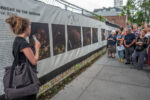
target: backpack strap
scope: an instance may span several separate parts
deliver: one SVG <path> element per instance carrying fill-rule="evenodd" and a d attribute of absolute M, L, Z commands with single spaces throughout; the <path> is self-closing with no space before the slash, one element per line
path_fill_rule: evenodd
<path fill-rule="evenodd" d="M 19 62 L 19 46 L 15 49 L 17 50 L 16 53 L 14 51 L 14 60 L 12 65 L 11 68 L 10 78 L 9 85 L 10 89 L 12 86 L 13 76 L 15 68 L 18 64 Z"/>

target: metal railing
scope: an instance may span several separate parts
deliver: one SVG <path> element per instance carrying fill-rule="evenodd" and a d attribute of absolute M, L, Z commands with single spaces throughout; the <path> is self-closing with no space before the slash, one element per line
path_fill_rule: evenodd
<path fill-rule="evenodd" d="M 50 4 L 54 6 L 60 7 L 60 8 L 71 11 L 76 13 L 81 14 L 88 17 L 96 19 L 102 21 L 106 21 L 106 19 L 100 15 L 97 14 L 93 12 L 87 10 L 83 8 L 73 4 L 64 0 L 35 0 L 38 1 L 43 1 L 41 2 L 45 1 L 45 3 Z"/>
<path fill-rule="evenodd" d="M 101 21 L 105 22 L 106 24 L 113 27 L 120 28 L 120 26 L 116 24 L 110 22 L 105 18 L 104 17 L 93 12 L 87 10 L 83 8 L 68 2 L 64 0 L 45 0 L 45 2 L 45 3 L 50 4 L 54 6 L 60 7 L 60 8 L 71 11 L 76 13 L 81 14 L 88 17 Z M 44 0 L 35 0 L 38 1 L 42 1 L 43 3 Z"/>

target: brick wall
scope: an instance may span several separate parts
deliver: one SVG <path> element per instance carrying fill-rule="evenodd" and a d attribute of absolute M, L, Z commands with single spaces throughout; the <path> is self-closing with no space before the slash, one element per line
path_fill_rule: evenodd
<path fill-rule="evenodd" d="M 126 16 L 104 16 L 107 20 L 115 24 L 117 24 L 123 27 L 126 27 Z"/>

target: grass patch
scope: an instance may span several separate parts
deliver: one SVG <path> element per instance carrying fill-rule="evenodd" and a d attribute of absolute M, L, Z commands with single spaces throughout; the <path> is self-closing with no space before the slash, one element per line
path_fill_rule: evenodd
<path fill-rule="evenodd" d="M 97 53 L 97 57 L 93 59 L 93 60 L 89 62 L 83 67 L 80 66 L 80 64 L 76 64 L 76 71 L 74 71 L 71 75 L 67 77 L 63 80 L 57 84 L 53 86 L 53 87 L 49 89 L 41 95 L 39 96 L 38 96 L 37 100 L 49 100 L 54 96 L 61 90 L 64 89 L 65 85 L 67 85 L 68 84 L 81 74 L 82 72 L 86 71 L 86 69 L 90 67 L 93 63 L 103 55 L 106 53 L 103 49 L 101 52 Z"/>

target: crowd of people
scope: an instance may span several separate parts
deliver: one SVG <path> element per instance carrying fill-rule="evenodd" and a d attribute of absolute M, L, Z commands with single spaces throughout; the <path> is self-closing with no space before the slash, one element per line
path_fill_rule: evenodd
<path fill-rule="evenodd" d="M 115 58 L 116 56 L 116 51 L 118 56 L 120 62 L 123 63 L 128 64 L 132 64 L 132 67 L 130 68 L 135 68 L 141 70 L 143 69 L 145 63 L 146 64 L 149 66 L 150 66 L 150 33 L 150 25 L 147 25 L 144 21 L 140 27 L 136 24 L 129 25 L 125 28 L 120 28 L 116 31 L 113 30 L 110 35 L 109 35 L 107 39 L 108 43 L 108 57 L 111 58 Z"/>

